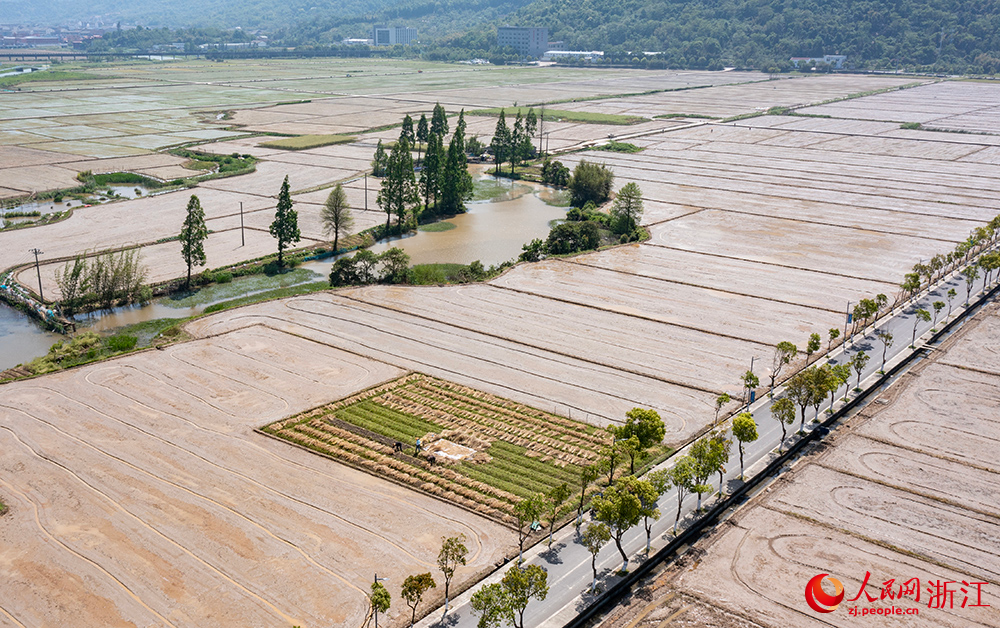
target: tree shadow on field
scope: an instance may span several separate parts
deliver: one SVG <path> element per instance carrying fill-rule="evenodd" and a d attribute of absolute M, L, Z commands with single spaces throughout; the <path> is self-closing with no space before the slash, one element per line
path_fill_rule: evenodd
<path fill-rule="evenodd" d="M 539 556 L 545 560 L 549 564 L 562 564 L 563 562 L 559 556 L 559 551 L 567 545 L 562 542 L 556 542 L 544 551 L 539 553 Z"/>

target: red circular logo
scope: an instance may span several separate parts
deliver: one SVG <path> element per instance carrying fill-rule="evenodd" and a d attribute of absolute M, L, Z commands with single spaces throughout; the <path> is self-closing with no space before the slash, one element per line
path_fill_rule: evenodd
<path fill-rule="evenodd" d="M 840 581 L 830 575 L 829 579 L 833 584 L 836 591 L 835 595 L 830 595 L 823 590 L 821 585 L 823 578 L 829 576 L 824 573 L 813 577 L 807 584 L 805 588 L 805 598 L 810 607 L 814 610 L 820 613 L 834 612 L 844 597 L 844 588 Z"/>

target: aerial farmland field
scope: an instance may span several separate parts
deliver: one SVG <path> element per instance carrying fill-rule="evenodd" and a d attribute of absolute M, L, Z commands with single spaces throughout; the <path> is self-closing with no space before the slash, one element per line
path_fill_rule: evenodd
<path fill-rule="evenodd" d="M 153 281 L 180 277 L 185 270 L 176 237 L 190 194 L 199 195 L 212 233 L 206 244 L 212 268 L 274 253 L 268 229 L 282 178 L 289 176 L 305 244 L 326 245 L 318 210 L 335 183 L 343 183 L 359 230 L 385 221 L 375 202 L 379 180 L 366 174 L 378 139 L 394 140 L 402 115 L 429 113 L 435 102 L 457 111 L 549 103 L 553 109 L 646 117 L 648 121 L 626 126 L 564 122 L 546 123 L 551 149 L 592 147 L 621 134 L 644 150 L 632 155 L 591 149 L 555 156 L 571 168 L 581 159 L 606 163 L 616 175 L 614 189 L 634 181 L 642 191 L 650 240 L 592 253 L 517 265 L 490 282 L 455 286 L 376 286 L 321 292 L 233 309 L 186 323 L 186 341 L 1 387 L 0 410 L 0 499 L 11 508 L 0 519 L 0 625 L 326 626 L 360 624 L 375 570 L 398 587 L 407 575 L 434 570 L 442 535 L 466 534 L 471 557 L 458 579 L 468 584 L 517 551 L 515 531 L 489 518 L 256 432 L 415 372 L 595 428 L 620 422 L 631 407 L 655 408 L 666 422 L 666 445 L 683 445 L 713 422 L 716 396 L 739 391 L 739 375 L 784 339 L 804 347 L 808 336 L 841 326 L 846 302 L 885 293 L 892 302 L 913 264 L 949 250 L 998 213 L 1000 189 L 993 106 L 1000 96 L 997 85 L 898 77 L 814 76 L 774 79 L 755 73 L 615 70 L 613 75 L 566 68 L 493 68 L 393 61 L 143 62 L 87 69 L 106 80 L 33 85 L 0 103 L 0 192 L 11 198 L 75 184 L 77 172 L 133 171 L 171 178 L 198 174 L 166 148 L 194 142 L 196 151 L 257 156 L 256 172 L 201 182 L 189 189 L 78 208 L 60 223 L 0 232 L 0 270 L 17 266 L 22 284 L 35 282 L 31 248 L 44 250 L 40 271 L 46 294 L 56 294 L 55 273 L 72 255 L 140 244 Z M 827 533 L 887 565 L 909 560 L 883 549 L 894 538 L 856 539 L 872 521 L 858 501 L 859 487 L 887 503 L 932 502 L 860 476 L 864 446 L 847 446 L 841 455 L 798 475 L 808 483 L 744 517 L 760 530 L 784 527 L 800 536 L 818 534 L 807 516 L 839 527 Z M 969 395 L 990 396 L 988 359 L 964 348 L 962 368 L 936 363 L 925 375 L 938 387 L 974 386 L 967 396 L 940 396 L 948 419 L 936 427 L 954 441 Z M 920 551 L 941 564 L 941 576 L 977 568 L 994 581 L 995 548 L 959 549 L 955 542 L 929 539 Z M 874 420 L 845 439 L 869 439 L 875 448 L 931 448 L 890 406 L 888 428 Z M 955 510 L 941 520 L 966 534 L 982 534 L 981 518 L 995 515 L 983 490 L 995 469 L 981 468 L 958 500 L 978 504 L 972 516 Z M 261 147 L 266 133 L 357 135 L 353 143 L 290 152 Z M 693 574 L 685 586 L 716 595 L 747 595 L 740 585 Z M 809 490 L 817 484 L 844 487 L 844 516 Z M 754 549 L 775 575 L 794 568 L 769 555 L 763 533 L 755 533 Z M 469 117 L 470 133 L 488 143 L 495 118 Z M 942 626 L 993 620 L 982 614 L 942 619 Z M 399 605 L 386 620 L 402 627 L 410 615 Z M 239 235 L 240 203 L 247 229 L 245 247 Z M 925 130 L 900 129 L 903 122 L 924 122 Z M 795 618 L 794 610 L 775 608 L 774 617 Z M 726 534 L 719 543 L 736 548 L 741 542 Z M 908 528 L 926 534 L 927 518 Z"/>

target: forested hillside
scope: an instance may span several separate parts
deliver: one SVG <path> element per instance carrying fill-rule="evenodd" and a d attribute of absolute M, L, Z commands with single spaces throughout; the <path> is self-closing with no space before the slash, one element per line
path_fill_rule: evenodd
<path fill-rule="evenodd" d="M 333 16 L 355 16 L 373 12 L 392 4 L 393 0 L 159 0 L 151 2 L 135 2 L 131 0 L 1 0 L 0 23 L 17 23 L 30 22 L 55 25 L 61 25 L 71 21 L 93 22 L 99 16 L 104 24 L 110 26 L 120 21 L 128 25 L 139 24 L 145 26 L 179 28 L 186 27 L 247 28 L 272 30 L 294 24 L 307 24 Z"/>
<path fill-rule="evenodd" d="M 1000 0 L 546 0 L 536 0 L 512 14 L 508 21 L 517 25 L 542 25 L 550 27 L 550 39 L 564 40 L 570 48 L 583 50 L 619 48 L 642 51 L 663 51 L 669 64 L 700 67 L 718 60 L 728 65 L 760 67 L 795 56 L 845 54 L 860 67 L 903 65 L 941 65 L 996 64 L 1000 53 Z"/>
<path fill-rule="evenodd" d="M 292 46 L 335 44 L 345 37 L 366 36 L 375 22 L 412 26 L 419 29 L 421 44 L 404 52 L 432 59 L 459 59 L 481 56 L 510 61 L 512 52 L 495 49 L 497 25 L 548 26 L 551 41 L 563 41 L 570 50 L 604 50 L 613 61 L 657 67 L 716 68 L 726 66 L 761 68 L 788 67 L 789 57 L 845 54 L 851 67 L 858 69 L 919 69 L 946 72 L 1000 73 L 1000 0 L 282 0 L 163 0 L 138 4 L 124 0 L 6 0 L 2 21 L 19 21 L 29 16 L 50 23 L 102 14 L 107 24 L 119 20 L 151 26 L 263 29 L 277 42 Z M 664 53 L 645 60 L 641 51 Z"/>

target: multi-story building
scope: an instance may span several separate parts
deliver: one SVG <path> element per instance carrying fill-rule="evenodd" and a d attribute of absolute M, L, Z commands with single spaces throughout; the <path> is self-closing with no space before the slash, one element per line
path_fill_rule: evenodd
<path fill-rule="evenodd" d="M 544 27 L 530 28 L 498 27 L 497 41 L 498 47 L 510 47 L 527 56 L 539 58 L 549 49 L 548 38 L 548 29 Z"/>
<path fill-rule="evenodd" d="M 377 46 L 408 45 L 417 40 L 417 29 L 408 27 L 396 26 L 397 27 L 378 26 L 374 26 L 372 36 L 373 45 Z"/>

